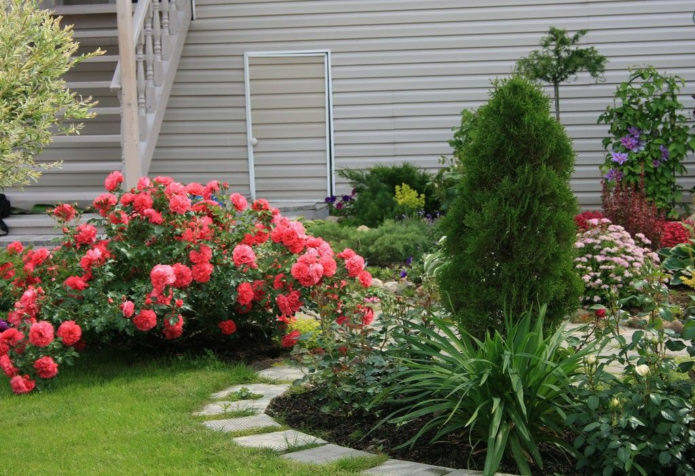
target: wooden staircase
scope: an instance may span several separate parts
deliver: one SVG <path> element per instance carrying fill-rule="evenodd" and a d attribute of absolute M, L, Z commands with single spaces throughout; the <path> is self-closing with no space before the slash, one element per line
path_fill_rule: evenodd
<path fill-rule="evenodd" d="M 56 15 L 63 16 L 62 24 L 74 24 L 74 38 L 80 45 L 79 53 L 92 51 L 99 48 L 105 51 L 104 55 L 91 58 L 77 65 L 65 77 L 69 89 L 81 96 L 92 96 L 98 103 L 94 110 L 96 117 L 86 121 L 78 136 L 55 136 L 53 142 L 35 161 L 40 162 L 63 161 L 62 167 L 46 170 L 36 184 L 4 191 L 15 208 L 29 213 L 35 205 L 54 205 L 58 203 L 72 203 L 84 207 L 89 206 L 95 197 L 104 191 L 103 182 L 108 173 L 114 170 L 124 170 L 122 123 L 120 63 L 116 0 L 47 0 L 47 6 Z M 141 0 L 133 5 L 133 46 L 136 59 L 136 75 L 139 131 L 139 156 L 128 160 L 138 160 L 140 174 L 147 174 L 156 143 L 191 17 L 191 0 Z M 5 220 L 12 230 L 9 237 L 0 238 L 0 242 L 12 241 L 20 236 L 24 239 L 34 234 L 44 242 L 47 230 L 52 229 L 52 221 L 44 215 L 34 216 L 14 215 Z"/>

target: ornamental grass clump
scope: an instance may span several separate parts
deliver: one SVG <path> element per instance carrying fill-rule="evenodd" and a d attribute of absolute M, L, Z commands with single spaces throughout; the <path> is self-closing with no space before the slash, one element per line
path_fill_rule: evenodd
<path fill-rule="evenodd" d="M 394 367 L 383 399 L 400 408 L 383 420 L 391 423 L 404 424 L 425 418 L 426 422 L 416 434 L 403 445 L 412 445 L 426 436 L 433 443 L 453 435 L 470 441 L 474 452 L 485 452 L 484 475 L 495 475 L 504 455 L 514 460 L 521 474 L 531 474 L 531 468 L 543 470 L 543 460 L 539 450 L 541 444 L 551 445 L 567 452 L 571 451 L 563 438 L 565 413 L 573 405 L 568 395 L 585 356 L 592 351 L 590 346 L 576 352 L 568 352 L 562 347 L 567 334 L 561 329 L 549 334 L 544 333 L 545 306 L 536 314 L 528 313 L 505 319 L 506 336 L 496 330 L 479 340 L 465 331 L 458 335 L 447 322 L 433 319 L 434 327 L 414 324 L 396 334 L 395 338 L 410 346 L 409 355 L 396 357 L 400 365 Z"/>
<path fill-rule="evenodd" d="M 213 181 L 204 186 L 198 183 L 180 184 L 169 177 L 141 178 L 132 190 L 121 190 L 122 175 L 115 171 L 105 181 L 107 192 L 94 199 L 94 206 L 101 216 L 89 223 L 80 223 L 74 207 L 63 203 L 51 212 L 63 229 L 62 243 L 55 248 L 24 248 L 18 241 L 8 246 L 0 275 L 0 296 L 12 306 L 2 322 L 7 328 L 0 333 L 0 364 L 16 393 L 26 393 L 57 374 L 59 364 L 68 363 L 82 343 L 131 342 L 150 347 L 162 346 L 165 341 L 203 340 L 266 339 L 283 333 L 300 308 L 347 321 L 362 321 L 365 311 L 361 290 L 372 283 L 363 258 L 349 249 L 337 255 L 323 239 L 308 235 L 301 223 L 287 219 L 261 198 L 249 205 L 243 195 L 229 192 L 227 185 Z"/>
<path fill-rule="evenodd" d="M 643 234 L 637 233 L 634 238 L 621 226 L 612 224 L 607 218 L 586 220 L 589 227 L 586 231 L 578 233 L 575 245 L 577 255 L 574 260 L 575 270 L 584 283 L 585 289 L 581 300 L 585 304 L 608 304 L 612 298 L 624 298 L 636 293 L 632 283 L 642 280 L 646 270 L 646 263 L 650 261 L 655 264 L 659 263 L 659 256 L 649 249 L 650 242 Z"/>
<path fill-rule="evenodd" d="M 581 284 L 572 267 L 574 237 L 576 230 L 573 220 L 576 210 L 576 199 L 569 186 L 574 160 L 571 143 L 561 125 L 550 116 L 548 98 L 535 86 L 519 77 L 496 82 L 490 102 L 480 108 L 461 155 L 464 174 L 459 186 L 458 198 L 444 220 L 443 231 L 447 235 L 446 252 L 451 260 L 438 276 L 444 301 L 450 304 L 460 323 L 475 335 L 481 335 L 490 327 L 504 332 L 503 310 L 518 315 L 540 302 L 548 303 L 548 324 L 557 321 L 577 307 Z"/>

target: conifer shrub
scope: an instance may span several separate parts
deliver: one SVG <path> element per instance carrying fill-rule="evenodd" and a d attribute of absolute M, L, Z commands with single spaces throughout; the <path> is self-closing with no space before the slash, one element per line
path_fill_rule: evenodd
<path fill-rule="evenodd" d="M 537 87 L 519 76 L 496 82 L 489 102 L 478 110 L 476 123 L 462 152 L 463 168 L 466 172 L 459 184 L 458 197 L 443 222 L 447 253 L 450 259 L 439 275 L 444 300 L 449 303 L 460 324 L 478 336 L 490 328 L 502 329 L 505 311 L 517 316 L 537 304 L 547 303 L 549 324 L 576 308 L 582 287 L 572 263 L 575 228 L 573 217 L 577 212 L 576 200 L 569 186 L 569 180 L 573 169 L 574 155 L 570 141 L 560 124 L 550 116 L 549 101 Z"/>

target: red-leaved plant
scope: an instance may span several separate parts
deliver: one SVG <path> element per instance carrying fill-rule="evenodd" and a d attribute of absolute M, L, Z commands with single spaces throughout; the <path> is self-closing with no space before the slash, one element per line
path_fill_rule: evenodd
<path fill-rule="evenodd" d="M 135 339 L 170 340 L 203 333 L 225 336 L 247 331 L 280 336 L 300 308 L 312 310 L 321 315 L 360 323 L 374 311 L 364 304 L 363 290 L 371 284 L 371 276 L 364 268 L 364 260 L 349 249 L 337 255 L 325 240 L 307 235 L 301 223 L 282 216 L 262 198 L 249 205 L 243 195 L 229 192 L 227 185 L 213 181 L 204 186 L 197 183 L 181 184 L 169 177 L 141 178 L 135 188 L 122 191 L 123 176 L 113 171 L 105 181 L 106 192 L 95 199 L 93 205 L 102 217 L 79 224 L 79 215 L 71 205 L 60 205 L 51 212 L 63 229 L 64 238 L 57 248 L 25 248 L 17 241 L 8 246 L 6 263 L 0 269 L 0 300 L 15 303 L 0 324 L 0 368 L 8 376 L 14 393 L 28 393 L 36 386 L 55 377 L 61 364 L 70 362 L 83 342 L 82 332 L 99 340 L 125 334 Z M 288 345 L 294 336 L 287 335 L 282 341 Z"/>
<path fill-rule="evenodd" d="M 664 217 L 654 204 L 648 200 L 642 185 L 630 185 L 619 182 L 613 186 L 604 181 L 602 183 L 602 203 L 604 214 L 613 224 L 621 226 L 634 237 L 638 233 L 642 233 L 651 243 L 652 249 L 657 249 L 660 243 L 661 227 L 660 223 Z"/>

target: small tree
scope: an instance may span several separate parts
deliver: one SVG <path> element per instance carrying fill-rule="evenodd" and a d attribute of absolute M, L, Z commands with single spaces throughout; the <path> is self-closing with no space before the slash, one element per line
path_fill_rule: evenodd
<path fill-rule="evenodd" d="M 460 323 L 470 331 L 479 335 L 489 328 L 502 329 L 505 311 L 515 316 L 540 303 L 548 303 L 548 319 L 557 320 L 577 307 L 582 285 L 573 269 L 573 246 L 576 232 L 573 220 L 578 205 L 569 185 L 574 159 L 571 143 L 560 124 L 550 116 L 549 101 L 537 87 L 519 76 L 496 83 L 489 103 L 478 109 L 476 122 L 462 148 L 462 165 L 465 172 L 458 188 L 458 197 L 442 224 L 447 237 L 446 250 L 450 260 L 439 275 L 444 301 L 450 303 Z"/>
<path fill-rule="evenodd" d="M 93 117 L 89 110 L 95 103 L 89 98 L 84 99 L 70 92 L 62 78 L 74 65 L 88 57 L 103 53 L 99 50 L 87 55 L 75 55 L 79 45 L 73 41 L 72 26 L 61 28 L 59 18 L 54 18 L 48 11 L 39 9 L 37 0 L 0 0 L 0 188 L 27 184 L 38 179 L 41 168 L 60 164 L 36 164 L 34 159 L 51 141 L 52 134 L 76 134 L 81 126 L 76 120 Z"/>
<path fill-rule="evenodd" d="M 606 58 L 598 53 L 594 47 L 580 48 L 576 46 L 582 37 L 586 34 L 587 30 L 581 30 L 570 37 L 564 29 L 551 27 L 547 35 L 541 39 L 542 50 L 536 50 L 531 52 L 528 57 L 522 58 L 517 62 L 517 68 L 519 72 L 532 80 L 541 80 L 553 85 L 554 92 L 555 114 L 558 121 L 560 120 L 559 91 L 559 84 L 585 70 L 596 80 L 600 79 L 604 69 Z"/>

